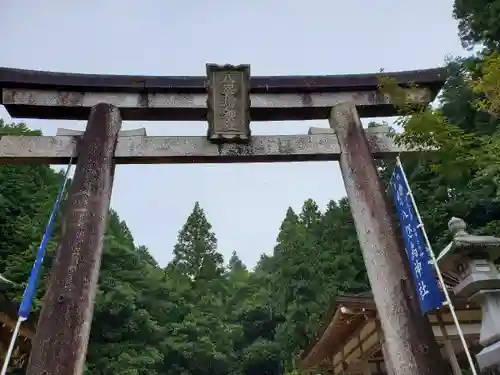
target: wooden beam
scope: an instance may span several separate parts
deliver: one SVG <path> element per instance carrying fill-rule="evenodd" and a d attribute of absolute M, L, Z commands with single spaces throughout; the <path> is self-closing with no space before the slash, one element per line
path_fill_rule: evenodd
<path fill-rule="evenodd" d="M 102 102 L 118 106 L 124 120 L 156 120 L 199 121 L 206 120 L 207 78 L 202 76 L 190 77 L 170 77 L 103 75 L 62 73 L 0 68 L 0 88 L 2 92 L 0 103 L 4 105 L 12 117 L 30 118 L 87 120 L 92 105 Z M 379 93 L 379 78 L 392 76 L 402 87 L 410 87 L 414 83 L 419 89 L 409 91 L 413 101 L 427 103 L 435 98 L 447 78 L 445 68 L 423 70 L 368 74 L 302 76 L 250 77 L 251 117 L 252 121 L 302 120 L 328 118 L 329 108 L 340 102 L 351 101 L 356 105 L 361 116 L 371 117 L 397 115 L 388 98 Z"/>
<path fill-rule="evenodd" d="M 198 136 L 176 137 L 150 136 L 123 136 L 119 137 L 115 155 L 115 163 L 121 164 L 228 163 L 287 162 L 300 161 L 324 161 L 339 160 L 340 150 L 336 134 L 317 134 L 315 135 L 291 135 L 253 136 L 249 144 L 225 144 L 219 145 L 209 142 L 206 137 Z M 71 157 L 77 158 L 77 145 L 79 137 L 71 136 L 3 136 L 0 140 L 0 164 L 67 164 Z M 377 132 L 377 130 L 367 129 L 366 133 L 371 151 L 375 158 L 383 158 L 397 153 L 412 152 L 413 150 L 398 146 L 386 134 Z"/>
<path fill-rule="evenodd" d="M 316 364 L 320 362 L 325 358 L 329 357 L 331 353 L 327 353 L 329 346 L 330 342 L 328 339 L 331 332 L 335 330 L 342 321 L 342 315 L 341 310 L 337 308 L 332 311 L 333 315 L 326 326 L 323 332 L 318 335 L 317 340 L 302 354 L 300 364 L 303 369 L 313 368 Z M 335 355 L 332 355 L 332 365 L 335 361 Z"/>
<path fill-rule="evenodd" d="M 146 92 L 195 93 L 207 93 L 207 76 L 145 76 L 68 73 L 40 71 L 0 67 L 0 88 L 21 88 L 51 90 L 57 89 L 80 92 Z M 436 95 L 444 83 L 447 75 L 445 67 L 429 69 L 393 72 L 372 73 L 366 74 L 324 75 L 274 76 L 250 76 L 250 91 L 254 93 L 281 93 L 314 92 L 337 92 L 358 90 L 377 90 L 380 77 L 393 77 L 398 84 L 406 87 L 412 84 L 431 89 Z"/>
<path fill-rule="evenodd" d="M 361 354 L 361 359 L 365 359 L 363 356 L 364 351 L 362 346 L 364 342 L 371 338 L 372 336 L 376 334 L 376 326 L 374 326 L 364 337 L 362 341 L 360 338 L 361 333 L 368 324 L 375 323 L 375 317 L 368 317 L 367 315 L 365 323 L 361 326 L 359 328 L 352 336 L 352 340 L 348 340 L 343 347 L 345 349 L 349 342 L 351 342 L 356 336 L 358 339 L 358 344 L 352 347 L 345 355 L 345 360 L 349 359 L 353 353 L 359 349 Z"/>
<path fill-rule="evenodd" d="M 438 319 L 440 329 L 444 339 L 444 345 L 446 353 L 454 375 L 462 375 L 462 372 L 452 345 L 452 343 L 448 335 L 446 325 L 442 317 L 441 312 L 438 311 L 436 315 L 437 321 Z"/>
<path fill-rule="evenodd" d="M 11 88 L 2 89 L 2 103 L 12 117 L 50 119 L 85 120 L 89 116 L 91 107 L 99 103 L 109 103 L 119 108 L 124 120 L 145 121 L 204 121 L 207 117 L 207 94 L 203 93 L 132 93 L 84 92 Z M 396 115 L 396 109 L 392 106 L 390 98 L 381 94 L 377 89 L 367 91 L 302 93 L 250 93 L 251 106 L 250 113 L 252 121 L 273 121 L 327 119 L 331 106 L 344 102 L 354 103 L 362 117 L 376 117 Z M 431 93 L 427 88 L 408 89 L 408 94 L 413 102 L 419 104 L 428 103 Z"/>
<path fill-rule="evenodd" d="M 143 136 L 141 137 L 147 136 L 147 133 L 146 128 L 136 128 L 138 129 L 122 130 L 120 131 L 118 136 L 120 137 L 127 136 Z M 82 136 L 84 135 L 84 131 L 62 128 L 58 128 L 56 134 L 56 136 Z"/>

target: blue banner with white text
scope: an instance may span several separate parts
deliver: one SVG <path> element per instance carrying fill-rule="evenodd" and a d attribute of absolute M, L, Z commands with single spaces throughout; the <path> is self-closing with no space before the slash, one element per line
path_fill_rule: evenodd
<path fill-rule="evenodd" d="M 406 253 L 410 264 L 422 313 L 424 314 L 431 310 L 441 306 L 444 300 L 444 295 L 438 284 L 436 272 L 431 260 L 427 246 L 424 240 L 422 224 L 420 222 L 410 196 L 410 188 L 407 183 L 401 164 L 397 163 L 391 181 L 393 196 L 397 212 L 400 220 L 405 246 Z"/>

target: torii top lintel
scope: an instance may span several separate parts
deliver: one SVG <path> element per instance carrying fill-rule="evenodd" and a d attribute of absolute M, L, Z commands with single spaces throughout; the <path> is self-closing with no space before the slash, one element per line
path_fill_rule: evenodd
<path fill-rule="evenodd" d="M 0 68 L 0 87 L 2 94 L 0 101 L 13 117 L 57 119 L 86 119 L 91 105 L 100 100 L 108 101 L 111 94 L 122 110 L 123 120 L 204 120 L 206 113 L 207 77 L 201 76 L 136 76 L 63 73 L 5 68 Z M 363 74 L 302 76 L 254 76 L 250 78 L 251 112 L 252 121 L 297 120 L 328 118 L 328 107 L 340 101 L 354 100 L 361 116 L 388 116 L 396 114 L 394 107 L 382 99 L 378 92 L 379 78 L 385 76 L 395 78 L 399 85 L 407 86 L 412 83 L 428 92 L 430 101 L 435 98 L 446 79 L 446 70 L 442 68 L 420 70 Z"/>

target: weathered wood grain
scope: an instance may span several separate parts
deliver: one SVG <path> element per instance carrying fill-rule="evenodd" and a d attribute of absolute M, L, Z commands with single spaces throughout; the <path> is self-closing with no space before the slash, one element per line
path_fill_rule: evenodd
<path fill-rule="evenodd" d="M 142 164 L 207 163 L 244 163 L 338 160 L 340 153 L 339 145 L 335 134 L 316 134 L 314 135 L 292 135 L 254 136 L 249 144 L 223 144 L 219 145 L 209 142 L 206 137 L 189 136 L 179 137 L 145 136 L 120 136 L 118 142 L 115 153 L 115 163 L 120 164 Z M 71 157 L 77 158 L 77 136 L 5 136 L 0 139 L 0 164 L 67 164 Z M 370 150 L 375 158 L 383 158 L 392 154 L 413 151 L 396 145 L 393 140 L 385 134 L 370 129 L 367 133 Z M 316 127 L 314 132 L 319 132 Z"/>

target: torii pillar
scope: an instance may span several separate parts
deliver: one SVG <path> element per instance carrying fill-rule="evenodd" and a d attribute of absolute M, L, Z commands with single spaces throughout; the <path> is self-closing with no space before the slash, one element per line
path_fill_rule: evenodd
<path fill-rule="evenodd" d="M 114 175 L 114 155 L 122 120 L 119 109 L 112 105 L 101 103 L 92 108 L 85 133 L 81 139 L 75 173 L 67 198 L 64 227 L 53 264 L 51 275 L 32 345 L 32 350 L 26 375 L 83 375 L 98 280 L 106 226 Z"/>
<path fill-rule="evenodd" d="M 415 309 L 410 299 L 416 299 L 415 288 L 406 286 L 413 284 L 398 244 L 395 228 L 373 158 L 355 106 L 351 104 L 342 103 L 332 108 L 329 121 L 337 136 L 341 152 L 339 161 L 347 193 L 375 302 L 386 342 L 387 354 L 395 375 L 439 375 L 446 374 L 445 365 L 437 344 L 431 335 L 422 334 L 422 329 L 431 329 L 430 324 L 425 328 L 424 319 Z"/>

